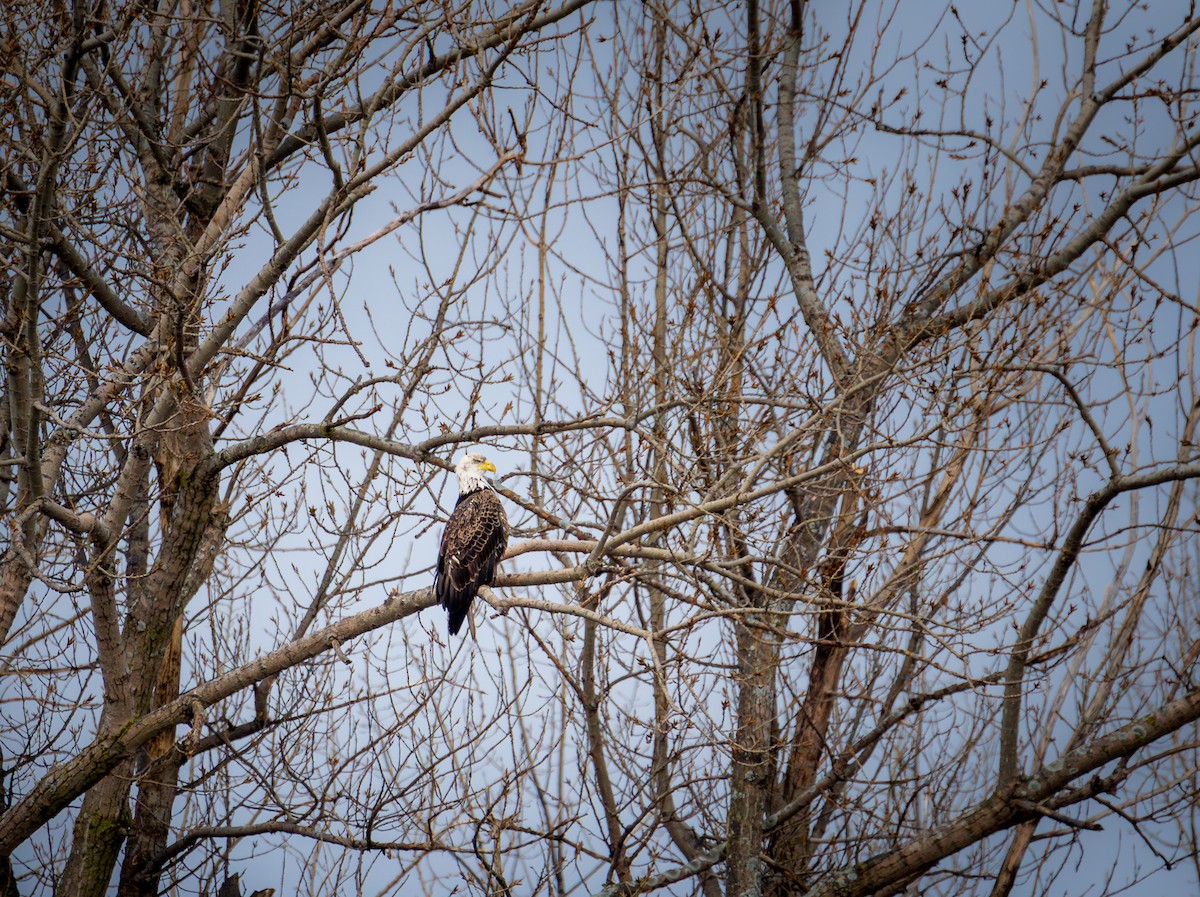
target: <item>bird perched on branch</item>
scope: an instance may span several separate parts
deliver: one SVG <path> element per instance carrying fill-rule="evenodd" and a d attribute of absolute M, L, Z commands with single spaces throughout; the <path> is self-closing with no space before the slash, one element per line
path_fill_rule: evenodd
<path fill-rule="evenodd" d="M 481 587 L 492 583 L 496 569 L 506 549 L 508 538 L 508 521 L 500 499 L 486 474 L 496 472 L 495 465 L 478 452 L 466 452 L 456 464 L 455 471 L 459 482 L 460 494 L 457 504 L 446 525 L 441 541 L 434 583 L 434 592 L 440 605 L 447 609 L 449 634 L 456 634 L 469 613 L 470 605 Z"/>

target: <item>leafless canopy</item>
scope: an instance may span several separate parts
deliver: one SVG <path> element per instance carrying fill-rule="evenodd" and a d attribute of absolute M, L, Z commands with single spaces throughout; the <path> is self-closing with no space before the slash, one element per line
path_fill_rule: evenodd
<path fill-rule="evenodd" d="M 810 895 L 1112 893 L 1152 876 L 1156 887 L 1199 879 L 1200 566 L 1198 523 L 1200 132 L 1196 74 L 1200 17 L 1187 3 L 851 3 L 345 0 L 13 0 L 0 11 L 0 348 L 4 359 L 0 446 L 0 895 L 358 893 Z M 502 572 L 469 628 L 450 641 L 429 589 L 438 533 L 454 501 L 453 456 L 486 445 L 514 530 Z"/>

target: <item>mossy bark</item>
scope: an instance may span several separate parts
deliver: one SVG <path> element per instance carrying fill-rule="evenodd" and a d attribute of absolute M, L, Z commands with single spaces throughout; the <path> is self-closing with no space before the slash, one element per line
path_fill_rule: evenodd
<path fill-rule="evenodd" d="M 55 893 L 59 897 L 102 897 L 106 894 L 118 856 L 132 821 L 128 806 L 129 786 L 133 765 L 131 760 L 125 760 L 107 777 L 87 792 L 73 828 L 72 849 Z"/>

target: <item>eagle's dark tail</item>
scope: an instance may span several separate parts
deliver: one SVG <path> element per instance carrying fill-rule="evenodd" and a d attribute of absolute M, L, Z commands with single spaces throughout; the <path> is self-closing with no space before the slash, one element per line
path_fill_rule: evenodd
<path fill-rule="evenodd" d="M 470 606 L 476 595 L 477 587 L 469 583 L 460 589 L 455 587 L 444 574 L 439 573 L 435 576 L 434 591 L 440 605 L 448 611 L 448 629 L 451 636 L 456 635 L 459 631 L 469 612 Z"/>

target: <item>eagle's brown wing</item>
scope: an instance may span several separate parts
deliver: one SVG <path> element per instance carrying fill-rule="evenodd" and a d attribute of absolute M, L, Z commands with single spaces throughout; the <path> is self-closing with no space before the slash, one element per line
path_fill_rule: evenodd
<path fill-rule="evenodd" d="M 480 586 L 493 582 L 496 568 L 506 549 L 508 537 L 507 519 L 499 497 L 493 489 L 484 488 L 462 496 L 446 525 L 441 542 L 433 589 L 440 605 L 447 609 L 450 635 L 458 633 Z"/>

